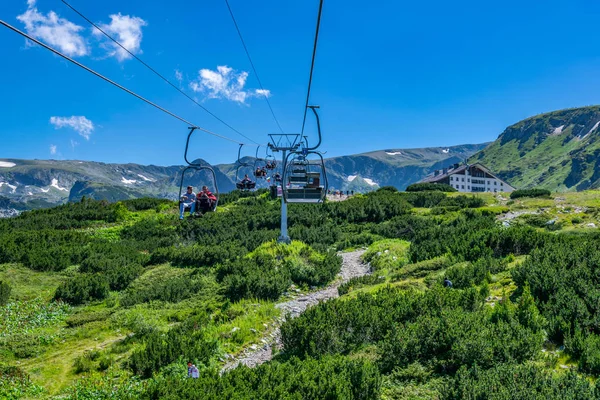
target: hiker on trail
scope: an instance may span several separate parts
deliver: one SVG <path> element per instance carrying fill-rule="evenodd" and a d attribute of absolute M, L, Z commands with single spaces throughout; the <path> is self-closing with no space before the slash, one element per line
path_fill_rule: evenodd
<path fill-rule="evenodd" d="M 452 288 L 452 282 L 447 278 L 445 278 L 444 281 L 444 287 L 451 288 Z"/>
<path fill-rule="evenodd" d="M 187 186 L 187 192 L 181 197 L 180 202 L 180 219 L 184 219 L 184 210 L 189 207 L 190 210 L 190 215 L 193 215 L 195 211 L 196 195 L 193 191 L 193 186 Z"/>
<path fill-rule="evenodd" d="M 199 371 L 197 367 L 193 364 L 190 362 L 188 362 L 188 378 L 199 378 Z"/>

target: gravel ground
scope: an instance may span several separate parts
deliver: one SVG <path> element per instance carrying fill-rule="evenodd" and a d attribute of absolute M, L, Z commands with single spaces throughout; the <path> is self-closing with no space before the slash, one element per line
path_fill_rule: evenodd
<path fill-rule="evenodd" d="M 366 250 L 359 250 L 353 252 L 345 253 L 341 253 L 343 261 L 341 270 L 339 274 L 339 278 L 329 286 L 321 290 L 301 295 L 291 300 L 277 304 L 276 307 L 282 310 L 282 316 L 277 321 L 273 330 L 260 340 L 260 345 L 256 344 L 251 346 L 236 358 L 225 365 L 221 371 L 224 372 L 234 368 L 241 364 L 251 367 L 254 367 L 272 359 L 272 348 L 281 349 L 281 342 L 280 325 L 285 321 L 285 317 L 289 315 L 293 318 L 298 316 L 305 311 L 308 307 L 332 298 L 338 297 L 338 287 L 343 283 L 354 277 L 366 275 L 370 273 L 370 269 L 369 265 L 362 263 L 360 257 Z"/>

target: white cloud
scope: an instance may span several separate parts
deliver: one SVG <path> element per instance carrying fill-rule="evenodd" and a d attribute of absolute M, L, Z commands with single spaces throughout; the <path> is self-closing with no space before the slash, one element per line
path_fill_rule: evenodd
<path fill-rule="evenodd" d="M 73 151 L 74 150 L 76 149 L 74 148 L 80 144 L 76 141 L 72 139 L 71 138 L 70 143 Z"/>
<path fill-rule="evenodd" d="M 57 152 L 57 146 L 55 145 L 50 145 L 50 153 L 51 155 L 55 155 Z"/>
<path fill-rule="evenodd" d="M 55 12 L 51 11 L 46 15 L 39 12 L 35 6 L 36 0 L 27 0 L 28 8 L 26 12 L 16 17 L 25 25 L 25 29 L 27 33 L 51 46 L 56 47 L 62 52 L 69 56 L 84 56 L 90 53 L 86 41 L 79 33 L 84 28 L 58 16 Z M 27 43 L 32 43 L 28 40 Z"/>
<path fill-rule="evenodd" d="M 180 71 L 176 69 L 175 72 L 175 77 L 178 82 L 181 83 L 183 79 L 183 75 L 182 75 L 181 71 Z"/>
<path fill-rule="evenodd" d="M 245 90 L 246 81 L 248 76 L 248 72 L 238 72 L 227 66 L 218 66 L 216 71 L 208 69 L 201 69 L 197 80 L 190 83 L 190 88 L 195 92 L 202 92 L 206 93 L 208 98 L 226 99 L 240 103 L 245 103 L 248 98 L 256 96 L 262 96 L 269 97 L 272 93 L 268 90 Z"/>
<path fill-rule="evenodd" d="M 256 88 L 255 93 L 258 97 L 263 96 L 267 98 L 268 98 L 271 96 L 271 92 L 270 90 L 262 89 L 257 89 Z"/>
<path fill-rule="evenodd" d="M 147 22 L 140 18 L 127 15 L 118 14 L 110 15 L 111 20 L 110 24 L 99 24 L 100 28 L 112 36 L 133 54 L 137 54 L 142 53 L 141 47 L 142 35 L 142 27 L 147 26 Z M 107 50 L 109 56 L 115 56 L 120 62 L 132 57 L 131 55 L 109 39 L 105 37 L 102 33 L 94 28 L 93 33 L 96 36 L 106 40 L 103 45 Z"/>
<path fill-rule="evenodd" d="M 73 129 L 77 132 L 87 140 L 89 140 L 90 136 L 95 128 L 93 122 L 83 116 L 59 117 L 53 116 L 50 119 L 50 123 L 54 125 L 57 130 L 64 127 L 69 127 Z"/>

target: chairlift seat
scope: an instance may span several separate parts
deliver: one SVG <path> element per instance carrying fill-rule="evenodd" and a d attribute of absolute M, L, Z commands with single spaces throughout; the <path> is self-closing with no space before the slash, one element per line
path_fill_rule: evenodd
<path fill-rule="evenodd" d="M 306 187 L 304 188 L 288 188 L 286 195 L 288 203 L 318 203 L 322 201 L 322 197 L 323 187 L 318 187 L 310 188 Z"/>

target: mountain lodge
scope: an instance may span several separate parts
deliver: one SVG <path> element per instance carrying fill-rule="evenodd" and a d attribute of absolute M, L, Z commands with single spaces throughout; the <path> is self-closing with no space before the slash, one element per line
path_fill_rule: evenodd
<path fill-rule="evenodd" d="M 496 176 L 488 169 L 480 163 L 470 164 L 464 164 L 463 165 L 455 164 L 450 167 L 435 171 L 418 183 L 441 183 L 449 185 L 461 192 L 512 192 L 516 189 Z"/>

